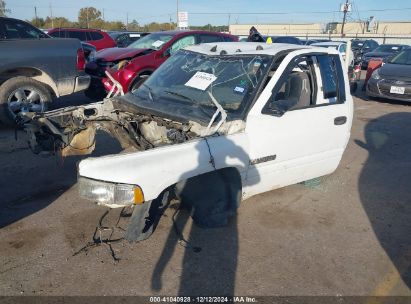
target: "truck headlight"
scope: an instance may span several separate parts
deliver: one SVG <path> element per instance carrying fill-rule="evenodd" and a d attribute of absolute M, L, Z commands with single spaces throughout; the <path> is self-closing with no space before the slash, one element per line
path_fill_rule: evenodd
<path fill-rule="evenodd" d="M 78 180 L 79 188 L 79 192 L 80 196 L 84 198 L 98 203 L 99 204 L 114 208 L 127 206 L 135 204 L 142 204 L 144 201 L 144 196 L 141 188 L 137 185 L 121 184 L 112 183 L 108 182 L 104 182 L 82 177 L 79 177 Z"/>
<path fill-rule="evenodd" d="M 381 77 L 380 77 L 378 69 L 376 70 L 372 73 L 371 78 L 375 80 L 379 80 Z"/>

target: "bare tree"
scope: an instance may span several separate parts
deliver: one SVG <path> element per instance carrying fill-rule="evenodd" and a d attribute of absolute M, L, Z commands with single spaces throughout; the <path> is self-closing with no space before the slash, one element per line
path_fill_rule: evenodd
<path fill-rule="evenodd" d="M 78 17 L 78 21 L 81 27 L 85 27 L 89 28 L 90 26 L 93 27 L 98 27 L 103 21 L 101 18 L 102 15 L 100 11 L 93 7 L 86 7 L 80 9 Z"/>
<path fill-rule="evenodd" d="M 10 10 L 8 9 L 6 9 L 6 4 L 4 0 L 0 0 L 0 17 L 5 17 L 6 15 L 6 13 L 10 13 Z"/>

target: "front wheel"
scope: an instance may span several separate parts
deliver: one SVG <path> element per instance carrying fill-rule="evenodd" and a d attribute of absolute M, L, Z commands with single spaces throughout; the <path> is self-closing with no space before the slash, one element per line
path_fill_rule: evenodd
<path fill-rule="evenodd" d="M 18 114 L 24 112 L 33 112 L 40 113 L 46 111 L 49 103 L 53 100 L 50 91 L 40 82 L 28 77 L 20 76 L 18 77 L 12 78 L 3 83 L 0 87 L 0 120 L 7 125 L 14 125 Z"/>

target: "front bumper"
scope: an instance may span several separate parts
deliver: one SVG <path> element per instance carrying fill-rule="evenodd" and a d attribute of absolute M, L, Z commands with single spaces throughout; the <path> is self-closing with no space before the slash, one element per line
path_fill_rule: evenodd
<path fill-rule="evenodd" d="M 95 60 L 97 61 L 91 61 L 86 64 L 85 68 L 85 72 L 90 75 L 92 76 L 99 77 L 105 77 L 105 72 L 106 70 L 114 65 L 112 62 L 107 62 L 99 60 Z"/>
<path fill-rule="evenodd" d="M 366 88 L 366 92 L 368 96 L 373 97 L 387 98 L 388 99 L 402 101 L 411 102 L 411 82 L 399 82 L 395 80 L 381 79 L 377 80 L 370 78 L 367 84 Z M 404 94 L 400 94 L 392 93 L 390 91 L 391 86 L 397 86 L 406 88 Z"/>
<path fill-rule="evenodd" d="M 90 84 L 91 79 L 89 75 L 82 75 L 84 76 L 79 76 L 75 78 L 75 83 L 74 92 L 77 92 L 82 91 L 88 88 Z"/>

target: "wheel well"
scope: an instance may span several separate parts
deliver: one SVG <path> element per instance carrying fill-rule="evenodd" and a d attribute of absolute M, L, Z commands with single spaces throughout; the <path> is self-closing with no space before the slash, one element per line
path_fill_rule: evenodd
<path fill-rule="evenodd" d="M 144 75 L 145 76 L 151 75 L 154 72 L 150 70 L 146 70 L 141 72 L 130 82 L 129 90 L 130 90 L 136 81 L 139 77 Z"/>
<path fill-rule="evenodd" d="M 38 81 L 45 85 L 50 92 L 53 96 L 58 96 L 56 84 L 48 74 L 36 68 L 26 67 L 18 67 L 20 68 L 11 69 L 4 71 L 0 74 L 0 85 L 7 80 L 15 77 L 22 76 L 28 77 Z"/>
<path fill-rule="evenodd" d="M 234 215 L 241 201 L 242 190 L 241 176 L 237 168 L 232 167 L 228 167 L 199 175 L 177 183 L 174 188 L 175 195 L 180 201 L 182 205 L 192 210 L 192 215 L 194 220 L 199 226 L 206 227 L 217 227 L 226 225 L 228 218 Z"/>

